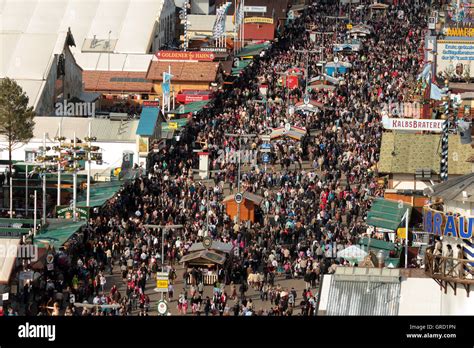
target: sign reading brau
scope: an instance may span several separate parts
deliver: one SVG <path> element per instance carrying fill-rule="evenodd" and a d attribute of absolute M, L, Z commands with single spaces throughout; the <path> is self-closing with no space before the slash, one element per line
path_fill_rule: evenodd
<path fill-rule="evenodd" d="M 469 217 L 459 216 L 434 210 L 430 208 L 426 207 L 423 210 L 423 215 L 424 231 L 428 233 L 440 236 L 449 236 L 464 239 L 470 239 L 473 237 L 474 223 L 474 217 Z"/>

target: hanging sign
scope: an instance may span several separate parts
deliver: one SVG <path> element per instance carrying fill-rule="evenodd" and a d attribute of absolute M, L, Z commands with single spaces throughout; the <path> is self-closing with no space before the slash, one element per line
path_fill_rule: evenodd
<path fill-rule="evenodd" d="M 240 204 L 241 203 L 243 199 L 243 195 L 241 193 L 237 193 L 234 198 L 235 198 L 235 202 L 238 204 Z"/>
<path fill-rule="evenodd" d="M 474 228 L 474 217 L 457 216 L 452 214 L 434 210 L 429 207 L 423 207 L 423 221 L 424 231 L 431 234 L 441 236 L 449 236 L 462 239 L 472 239 Z"/>
<path fill-rule="evenodd" d="M 73 207 L 69 205 L 65 206 L 57 206 L 56 210 L 58 218 L 71 219 L 73 218 Z M 89 209 L 86 207 L 76 207 L 76 213 L 78 218 L 81 219 L 88 219 L 89 217 Z"/>
<path fill-rule="evenodd" d="M 394 118 L 390 118 L 386 117 L 382 119 L 383 128 L 391 130 L 404 130 L 421 131 L 425 131 L 442 132 L 444 120 L 422 119 L 412 119 Z"/>
<path fill-rule="evenodd" d="M 257 23 L 272 24 L 274 23 L 273 18 L 257 17 L 250 17 L 244 19 L 244 23 Z"/>
<path fill-rule="evenodd" d="M 156 53 L 156 57 L 161 61 L 213 61 L 216 55 L 212 52 L 190 51 L 185 52 L 183 51 L 160 51 Z"/>

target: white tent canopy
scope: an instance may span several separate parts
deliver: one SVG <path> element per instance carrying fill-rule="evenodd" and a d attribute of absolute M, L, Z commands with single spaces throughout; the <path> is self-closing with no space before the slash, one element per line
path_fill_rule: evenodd
<path fill-rule="evenodd" d="M 338 258 L 343 258 L 351 262 L 360 262 L 367 256 L 367 252 L 363 250 L 357 245 L 352 245 L 347 248 L 338 252 L 337 255 Z"/>

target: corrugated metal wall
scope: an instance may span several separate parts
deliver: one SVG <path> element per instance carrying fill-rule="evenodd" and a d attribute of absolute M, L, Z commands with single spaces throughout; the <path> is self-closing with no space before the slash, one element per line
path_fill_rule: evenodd
<path fill-rule="evenodd" d="M 335 316 L 340 315 L 346 316 L 351 315 L 391 316 L 398 315 L 400 290 L 401 288 L 400 283 L 365 282 L 357 281 L 349 281 L 335 280 L 333 276 L 329 297 L 327 311 L 327 315 Z"/>

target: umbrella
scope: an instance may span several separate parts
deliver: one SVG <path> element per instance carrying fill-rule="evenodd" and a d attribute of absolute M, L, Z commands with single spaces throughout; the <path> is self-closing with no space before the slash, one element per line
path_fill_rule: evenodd
<path fill-rule="evenodd" d="M 338 258 L 343 258 L 351 262 L 360 262 L 367 256 L 367 252 L 363 250 L 358 246 L 356 245 L 352 245 L 345 249 L 338 252 L 337 255 Z"/>

